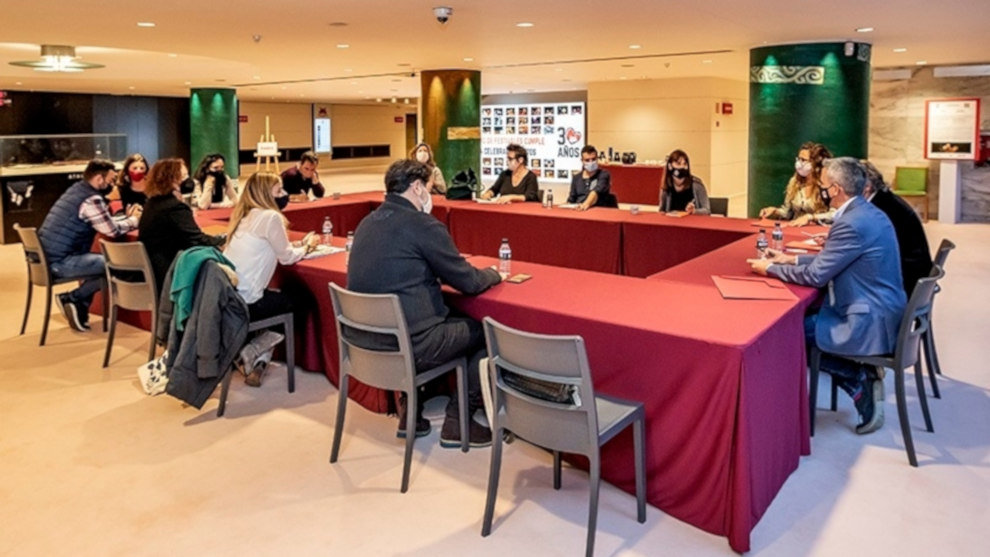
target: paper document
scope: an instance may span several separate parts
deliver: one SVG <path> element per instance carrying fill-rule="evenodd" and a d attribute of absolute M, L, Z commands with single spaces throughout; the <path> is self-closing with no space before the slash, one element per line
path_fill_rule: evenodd
<path fill-rule="evenodd" d="M 343 247 L 337 247 L 321 244 L 320 244 L 315 247 L 313 251 L 305 255 L 303 259 L 311 259 L 346 251 Z"/>

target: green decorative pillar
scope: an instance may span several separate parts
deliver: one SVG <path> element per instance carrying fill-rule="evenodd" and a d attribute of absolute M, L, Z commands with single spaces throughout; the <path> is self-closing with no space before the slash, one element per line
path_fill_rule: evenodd
<path fill-rule="evenodd" d="M 239 150 L 238 107 L 236 90 L 227 88 L 217 89 L 207 88 L 191 89 L 190 108 L 190 173 L 195 172 L 197 166 L 206 154 L 219 152 L 226 158 L 226 173 L 236 179 L 239 174 L 238 154 Z"/>
<path fill-rule="evenodd" d="M 868 131 L 871 45 L 862 43 L 833 43 L 801 44 L 768 46 L 752 49 L 750 55 L 749 173 L 748 192 L 748 215 L 754 218 L 761 207 L 781 205 L 787 182 L 794 172 L 794 159 L 802 142 L 813 141 L 825 144 L 834 155 L 868 158 Z"/>
<path fill-rule="evenodd" d="M 472 70 L 430 70 L 421 72 L 421 101 L 423 140 L 431 145 L 434 150 L 436 160 L 449 184 L 455 174 L 467 168 L 473 168 L 480 181 L 480 126 L 481 72 Z"/>

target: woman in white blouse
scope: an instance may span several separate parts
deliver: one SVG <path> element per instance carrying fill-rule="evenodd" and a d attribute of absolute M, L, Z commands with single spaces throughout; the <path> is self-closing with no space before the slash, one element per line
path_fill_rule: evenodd
<path fill-rule="evenodd" d="M 235 264 L 238 281 L 237 291 L 248 305 L 251 322 L 292 311 L 291 298 L 280 291 L 266 288 L 274 275 L 277 263 L 288 265 L 296 263 L 318 244 L 320 238 L 313 236 L 305 245 L 295 246 L 290 242 L 287 233 L 288 222 L 277 208 L 275 197 L 281 193 L 281 181 L 278 175 L 266 171 L 254 174 L 248 179 L 231 215 L 228 231 L 228 241 L 223 253 Z M 278 339 L 272 342 L 270 335 L 263 340 L 259 334 L 243 351 L 245 372 L 250 372 L 246 380 L 249 385 L 259 386 L 270 356 L 265 354 Z"/>

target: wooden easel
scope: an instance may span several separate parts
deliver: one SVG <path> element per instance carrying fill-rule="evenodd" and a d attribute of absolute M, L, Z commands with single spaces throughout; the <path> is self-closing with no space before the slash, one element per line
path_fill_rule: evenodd
<path fill-rule="evenodd" d="M 265 116 L 265 133 L 259 138 L 259 146 L 263 144 L 276 144 L 276 149 L 273 154 L 267 154 L 263 155 L 259 153 L 260 149 L 253 154 L 256 159 L 256 172 L 261 171 L 261 162 L 264 158 L 264 169 L 267 173 L 271 171 L 271 166 L 274 165 L 275 173 L 280 173 L 279 164 L 278 160 L 281 154 L 277 149 L 277 143 L 273 135 L 270 134 L 270 125 L 269 116 Z"/>

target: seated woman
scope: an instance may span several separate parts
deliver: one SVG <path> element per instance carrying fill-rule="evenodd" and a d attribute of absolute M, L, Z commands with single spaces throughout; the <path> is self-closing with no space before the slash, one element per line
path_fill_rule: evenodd
<path fill-rule="evenodd" d="M 319 236 L 312 236 L 306 245 L 294 246 L 289 240 L 287 232 L 288 222 L 276 206 L 275 196 L 283 190 L 279 175 L 268 172 L 258 172 L 249 177 L 231 215 L 228 231 L 228 241 L 223 254 L 235 265 L 238 280 L 237 291 L 248 305 L 250 320 L 257 321 L 292 311 L 293 307 L 290 297 L 280 291 L 266 288 L 274 275 L 277 263 L 288 265 L 296 263 L 319 243 Z M 263 375 L 271 358 L 270 349 L 276 342 L 265 340 L 263 333 L 249 343 L 242 352 L 246 382 L 249 386 L 260 386 Z"/>
<path fill-rule="evenodd" d="M 133 205 L 143 206 L 147 200 L 146 190 L 148 172 L 150 167 L 144 156 L 138 152 L 129 156 L 124 162 L 122 170 L 117 179 L 114 190 L 107 198 L 111 200 L 120 200 L 122 205 L 117 214 L 124 214 Z"/>
<path fill-rule="evenodd" d="M 149 196 L 138 228 L 140 241 L 144 244 L 152 266 L 156 282 L 156 287 L 160 289 L 168 269 L 179 252 L 190 247 L 203 245 L 210 246 L 221 246 L 225 240 L 224 235 L 216 236 L 205 234 L 195 222 L 191 208 L 181 201 L 180 185 L 188 176 L 188 170 L 184 162 L 176 157 L 158 161 L 152 168 L 147 180 L 146 192 Z"/>
<path fill-rule="evenodd" d="M 509 144 L 506 149 L 506 158 L 508 170 L 502 172 L 494 184 L 487 190 L 481 194 L 481 199 L 489 200 L 498 196 L 496 203 L 505 204 L 514 202 L 539 201 L 539 188 L 536 176 L 527 168 L 528 156 L 526 149 L 517 144 Z"/>
<path fill-rule="evenodd" d="M 238 198 L 234 182 L 225 172 L 225 158 L 219 153 L 212 153 L 203 158 L 193 177 L 195 186 L 192 199 L 193 205 L 201 209 L 208 209 L 215 205 L 230 206 L 237 202 Z"/>
<path fill-rule="evenodd" d="M 710 215 L 710 204 L 705 186 L 701 179 L 691 174 L 689 156 L 682 150 L 673 150 L 668 156 L 660 198 L 660 212 L 666 212 L 681 211 L 689 214 Z"/>
<path fill-rule="evenodd" d="M 442 172 L 436 164 L 431 147 L 426 142 L 420 142 L 410 153 L 409 158 L 421 162 L 431 169 L 431 176 L 430 181 L 426 184 L 428 191 L 432 194 L 445 194 L 447 189 L 444 177 Z"/>
<path fill-rule="evenodd" d="M 824 145 L 813 142 L 806 142 L 801 146 L 795 162 L 795 172 L 787 184 L 783 206 L 777 207 L 764 207 L 758 215 L 762 218 L 766 218 L 787 220 L 789 226 L 801 226 L 816 222 L 824 224 L 831 223 L 836 210 L 828 207 L 822 200 L 819 193 L 819 188 L 824 160 L 833 156 Z"/>

